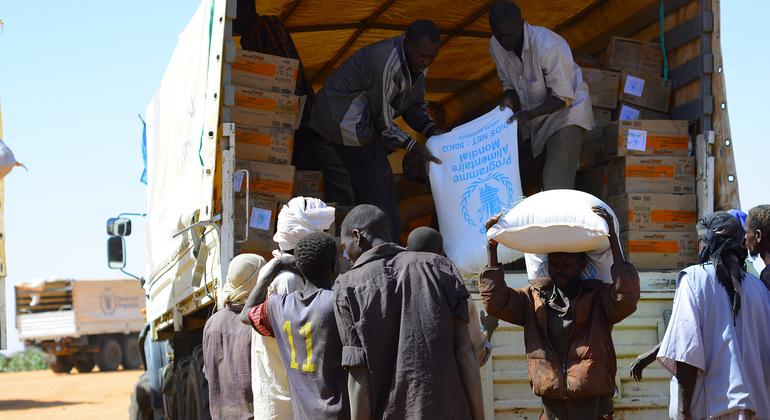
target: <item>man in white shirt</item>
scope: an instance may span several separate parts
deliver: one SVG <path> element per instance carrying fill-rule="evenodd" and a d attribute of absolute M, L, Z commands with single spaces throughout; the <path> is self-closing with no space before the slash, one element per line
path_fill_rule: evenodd
<path fill-rule="evenodd" d="M 698 227 L 702 250 L 700 256 L 701 263 L 687 268 L 680 273 L 671 319 L 658 353 L 658 359 L 673 375 L 669 413 L 672 419 L 770 419 L 770 360 L 765 353 L 770 346 L 770 291 L 754 276 L 746 273 L 745 262 L 746 250 L 743 246 L 743 231 L 738 220 L 726 212 L 716 212 L 699 221 Z"/>
<path fill-rule="evenodd" d="M 490 40 L 490 53 L 496 65 L 498 74 L 504 91 L 500 106 L 512 108 L 519 125 L 519 162 L 523 192 L 528 196 L 543 190 L 558 189 L 572 189 L 579 164 L 581 146 L 588 131 L 594 127 L 594 123 L 588 86 L 583 80 L 581 70 L 573 61 L 570 47 L 563 38 L 546 28 L 530 25 L 523 20 L 520 9 L 509 0 L 499 0 L 491 9 L 489 19 L 494 36 Z"/>

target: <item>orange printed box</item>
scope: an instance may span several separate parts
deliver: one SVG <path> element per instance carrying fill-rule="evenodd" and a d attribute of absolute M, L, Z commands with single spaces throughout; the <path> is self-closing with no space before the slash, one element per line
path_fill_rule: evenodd
<path fill-rule="evenodd" d="M 611 206 L 619 220 L 621 231 L 629 230 L 642 231 L 680 231 L 685 232 L 694 230 L 697 216 L 695 194 L 686 194 L 630 193 L 622 196 L 613 196 L 607 199 L 607 204 Z"/>
<path fill-rule="evenodd" d="M 275 127 L 297 129 L 300 123 L 305 101 L 304 97 L 267 91 L 236 85 L 226 85 L 224 98 L 223 121 L 259 127 Z"/>
<path fill-rule="evenodd" d="M 300 60 L 240 49 L 236 49 L 230 56 L 234 61 L 230 64 L 230 73 L 225 75 L 225 82 L 237 85 L 268 91 L 293 94 L 296 89 Z"/>
<path fill-rule="evenodd" d="M 693 227 L 692 231 L 680 232 L 663 232 L 629 231 L 621 233 L 621 239 L 628 261 L 635 265 L 637 269 L 648 270 L 675 270 L 682 269 L 697 262 L 698 240 L 697 233 Z"/>
<path fill-rule="evenodd" d="M 241 125 L 236 125 L 236 145 L 235 150 L 237 159 L 257 161 L 286 165 L 291 164 L 294 146 L 294 131 L 289 129 L 266 127 L 256 127 Z"/>
<path fill-rule="evenodd" d="M 612 196 L 630 193 L 662 193 L 691 194 L 695 192 L 695 178 L 696 174 L 695 159 L 691 157 L 637 156 L 629 156 L 611 161 L 609 171 L 607 193 Z"/>
<path fill-rule="evenodd" d="M 605 157 L 610 158 L 618 156 L 689 156 L 690 144 L 688 121 L 680 120 L 628 120 L 612 122 L 607 129 L 606 141 L 604 149 Z"/>
<path fill-rule="evenodd" d="M 288 201 L 293 197 L 294 189 L 295 167 L 290 165 L 279 165 L 263 162 L 236 160 L 236 173 L 234 181 L 234 190 L 236 194 L 244 192 L 245 188 L 245 182 L 243 172 L 237 172 L 241 169 L 246 169 L 249 173 L 248 188 L 250 193 L 253 192 L 268 196 L 276 200 L 281 200 Z"/>

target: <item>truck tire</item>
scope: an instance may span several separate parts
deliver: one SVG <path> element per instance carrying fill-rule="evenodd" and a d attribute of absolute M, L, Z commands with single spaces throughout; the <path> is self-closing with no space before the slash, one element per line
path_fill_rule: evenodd
<path fill-rule="evenodd" d="M 75 356 L 74 363 L 76 370 L 80 373 L 89 373 L 94 369 L 95 363 L 93 356 L 89 354 Z"/>
<path fill-rule="evenodd" d="M 154 417 L 151 399 L 151 392 L 149 372 L 144 372 L 140 377 L 130 397 L 129 414 L 129 420 L 152 420 Z"/>
<path fill-rule="evenodd" d="M 73 362 L 70 358 L 61 356 L 55 356 L 55 359 L 49 361 L 49 366 L 52 371 L 56 373 L 69 373 L 73 366 Z"/>
<path fill-rule="evenodd" d="M 142 359 L 137 338 L 133 336 L 128 336 L 123 338 L 122 343 L 122 365 L 125 370 L 132 370 L 142 368 Z"/>
<path fill-rule="evenodd" d="M 118 340 L 111 338 L 107 338 L 102 341 L 100 351 L 96 354 L 95 359 L 100 371 L 105 372 L 114 371 L 118 369 L 122 360 L 122 351 Z"/>

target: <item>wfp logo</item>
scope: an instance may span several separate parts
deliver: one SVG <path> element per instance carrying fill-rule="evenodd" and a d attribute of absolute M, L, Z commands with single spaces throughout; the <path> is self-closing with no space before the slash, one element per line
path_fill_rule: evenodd
<path fill-rule="evenodd" d="M 100 297 L 100 301 L 102 312 L 106 315 L 110 315 L 114 313 L 117 306 L 115 293 L 109 288 L 103 290 Z"/>
<path fill-rule="evenodd" d="M 500 173 L 489 174 L 475 181 L 466 187 L 462 197 L 460 209 L 462 214 L 463 220 L 469 225 L 473 227 L 479 227 L 480 234 L 485 232 L 485 222 L 491 217 L 498 214 L 511 207 L 514 201 L 514 196 L 513 185 L 510 179 L 506 176 Z"/>

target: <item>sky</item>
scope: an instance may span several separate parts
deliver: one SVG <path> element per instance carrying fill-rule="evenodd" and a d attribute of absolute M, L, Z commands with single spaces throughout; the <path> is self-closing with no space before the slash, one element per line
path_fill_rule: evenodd
<path fill-rule="evenodd" d="M 16 169 L 5 179 L 5 215 L 7 264 L 6 305 L 10 351 L 22 349 L 13 326 L 13 283 L 54 276 L 95 279 L 126 278 L 121 272 L 106 268 L 106 219 L 122 212 L 145 212 L 145 186 L 138 181 L 142 170 L 140 114 L 154 95 L 179 34 L 197 8 L 198 0 L 55 2 L 4 1 L 0 2 L 0 17 L 5 23 L 0 39 L 0 99 L 3 115 L 4 141 L 30 170 Z M 770 201 L 761 159 L 767 151 L 766 130 L 760 122 L 766 120 L 766 98 L 770 97 L 770 78 L 763 76 L 770 67 L 770 34 L 756 29 L 764 26 L 763 17 L 770 15 L 770 1 L 722 1 L 722 43 L 730 119 L 743 209 Z M 143 220 L 134 219 L 134 232 L 127 240 L 127 270 L 141 276 L 145 268 Z"/>

